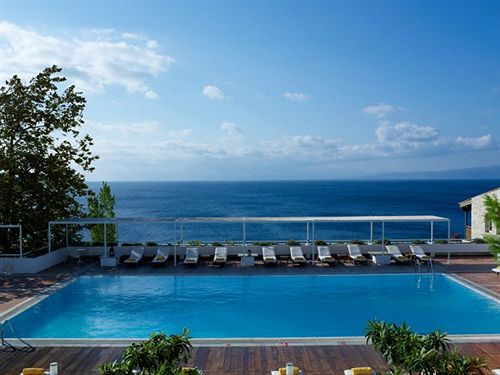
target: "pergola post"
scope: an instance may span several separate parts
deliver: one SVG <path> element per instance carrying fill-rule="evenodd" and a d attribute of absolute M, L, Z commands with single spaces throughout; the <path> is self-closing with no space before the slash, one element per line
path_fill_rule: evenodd
<path fill-rule="evenodd" d="M 370 224 L 370 244 L 373 244 L 373 221 L 371 221 Z"/>
<path fill-rule="evenodd" d="M 104 256 L 105 258 L 109 257 L 106 255 L 108 254 L 107 251 L 107 226 L 105 222 L 104 225 Z"/>
<path fill-rule="evenodd" d="M 19 244 L 20 258 L 24 257 L 23 256 L 23 249 L 22 232 L 22 225 L 19 225 Z"/>
<path fill-rule="evenodd" d="M 51 224 L 49 221 L 48 228 L 48 251 L 50 254 L 51 250 Z"/>
<path fill-rule="evenodd" d="M 65 231 L 66 243 L 66 247 L 69 247 L 69 237 L 68 228 L 68 224 L 66 224 L 65 227 Z"/>
<path fill-rule="evenodd" d="M 385 222 L 383 221 L 381 222 L 382 226 L 382 241 L 381 239 L 382 247 L 382 255 L 385 251 Z"/>
<path fill-rule="evenodd" d="M 308 245 L 310 244 L 309 239 L 309 222 L 307 222 L 306 225 L 306 244 Z"/>
<path fill-rule="evenodd" d="M 448 239 L 447 237 L 448 243 L 448 251 L 447 264 L 451 263 L 450 262 L 451 252 L 451 222 L 452 221 L 448 220 L 448 229 L 447 233 Z"/>
<path fill-rule="evenodd" d="M 177 254 L 177 246 L 176 229 L 176 220 L 174 220 L 174 253 L 174 267 L 176 267 L 177 261 L 176 262 Z"/>
<path fill-rule="evenodd" d="M 243 224 L 243 245 L 246 246 L 246 222 L 244 219 Z"/>
<path fill-rule="evenodd" d="M 314 255 L 315 239 L 315 223 L 313 220 L 312 225 L 312 259 L 314 265 Z"/>
<path fill-rule="evenodd" d="M 433 244 L 434 240 L 434 223 L 435 222 L 431 221 L 430 232 L 430 244 Z"/>

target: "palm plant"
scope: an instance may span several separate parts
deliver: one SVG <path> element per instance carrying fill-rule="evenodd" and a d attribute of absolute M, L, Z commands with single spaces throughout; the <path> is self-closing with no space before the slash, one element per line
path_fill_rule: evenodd
<path fill-rule="evenodd" d="M 163 333 L 156 333 L 152 334 L 149 340 L 139 343 L 133 343 L 126 349 L 120 362 L 115 362 L 111 364 L 102 364 L 99 369 L 101 375 L 130 375 L 134 374 L 143 375 L 198 375 L 203 373 L 197 369 L 192 369 L 182 372 L 181 365 L 189 360 L 190 356 L 191 345 L 189 335 L 189 330 L 185 329 L 180 335 L 172 335 L 168 336 Z"/>
<path fill-rule="evenodd" d="M 481 369 L 486 365 L 483 357 L 465 356 L 460 355 L 455 347 L 451 348 L 446 333 L 442 333 L 438 330 L 426 335 L 422 335 L 412 332 L 409 326 L 403 323 L 400 327 L 393 323 L 373 320 L 368 322 L 366 332 L 367 342 L 371 343 L 374 349 L 379 352 L 386 361 L 390 370 L 388 374 L 397 375 L 410 375 L 414 374 L 425 375 L 437 375 L 480 374 Z"/>

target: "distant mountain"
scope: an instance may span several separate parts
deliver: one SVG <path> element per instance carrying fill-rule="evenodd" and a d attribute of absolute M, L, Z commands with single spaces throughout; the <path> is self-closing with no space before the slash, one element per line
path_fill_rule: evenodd
<path fill-rule="evenodd" d="M 387 173 L 371 175 L 363 177 L 369 179 L 394 179 L 398 180 L 419 179 L 500 179 L 500 165 L 495 166 L 481 167 L 474 168 L 456 169 L 433 171 L 405 172 Z"/>

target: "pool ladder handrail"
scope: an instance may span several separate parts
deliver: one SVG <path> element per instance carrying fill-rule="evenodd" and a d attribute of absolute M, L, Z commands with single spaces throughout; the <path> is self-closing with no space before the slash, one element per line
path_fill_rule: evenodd
<path fill-rule="evenodd" d="M 415 263 L 418 269 L 419 274 L 422 274 L 421 266 L 421 262 L 419 260 L 415 259 Z M 431 271 L 434 276 L 434 272 L 435 274 L 433 264 L 432 258 L 428 263 L 428 269 L 430 268 Z"/>
<path fill-rule="evenodd" d="M 34 351 L 35 349 L 33 346 L 17 335 L 13 326 L 9 319 L 7 319 L 0 323 L 0 327 L 1 347 L 6 347 L 10 348 L 14 350 L 17 350 L 17 348 L 5 339 L 6 327 L 10 328 L 10 330 L 13 334 L 13 338 L 18 340 L 26 346 L 29 350 Z"/>

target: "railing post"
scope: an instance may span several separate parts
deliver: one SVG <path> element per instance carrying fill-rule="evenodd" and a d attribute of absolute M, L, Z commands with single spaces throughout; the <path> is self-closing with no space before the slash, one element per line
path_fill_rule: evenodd
<path fill-rule="evenodd" d="M 433 244 L 434 240 L 434 222 L 432 221 L 431 220 L 430 236 L 430 243 Z"/>
<path fill-rule="evenodd" d="M 20 254 L 20 258 L 24 257 L 23 256 L 23 249 L 22 232 L 22 225 L 19 225 L 19 244 Z"/>
<path fill-rule="evenodd" d="M 48 251 L 50 254 L 51 250 L 51 224 L 49 221 L 48 228 Z"/>

